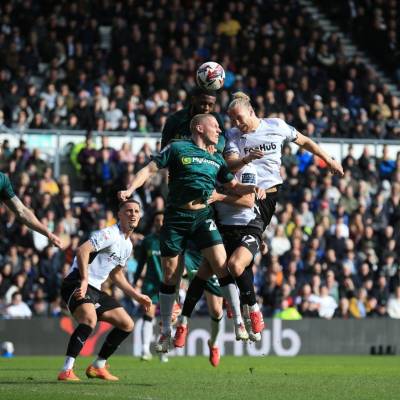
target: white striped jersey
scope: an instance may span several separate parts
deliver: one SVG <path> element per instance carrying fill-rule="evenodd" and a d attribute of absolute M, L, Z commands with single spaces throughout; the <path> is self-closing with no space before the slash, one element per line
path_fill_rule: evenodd
<path fill-rule="evenodd" d="M 89 240 L 96 251 L 90 254 L 88 273 L 89 284 L 100 290 L 101 289 L 101 285 L 108 277 L 111 271 L 117 266 L 125 267 L 126 264 L 132 252 L 132 244 L 130 239 L 125 237 L 118 224 L 115 224 L 111 226 L 95 232 L 90 236 Z M 76 256 L 70 269 L 69 274 L 75 270 L 79 271 L 79 269 Z"/>
<path fill-rule="evenodd" d="M 260 119 L 260 124 L 254 132 L 244 134 L 237 128 L 232 128 L 226 132 L 226 144 L 224 154 L 236 153 L 241 157 L 247 156 L 252 148 L 264 151 L 264 156 L 260 159 L 251 161 L 256 168 L 258 180 L 258 186 L 264 189 L 268 189 L 283 182 L 280 174 L 282 147 L 285 141 L 294 141 L 297 137 L 298 133 L 295 128 L 287 124 L 281 119 L 275 118 Z"/>

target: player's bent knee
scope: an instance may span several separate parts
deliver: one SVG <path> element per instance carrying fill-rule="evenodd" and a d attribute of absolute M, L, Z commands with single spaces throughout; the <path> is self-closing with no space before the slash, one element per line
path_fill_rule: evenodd
<path fill-rule="evenodd" d="M 237 262 L 228 261 L 227 267 L 231 274 L 236 277 L 242 274 L 244 269 L 245 268 L 242 268 L 240 264 L 236 263 Z"/>

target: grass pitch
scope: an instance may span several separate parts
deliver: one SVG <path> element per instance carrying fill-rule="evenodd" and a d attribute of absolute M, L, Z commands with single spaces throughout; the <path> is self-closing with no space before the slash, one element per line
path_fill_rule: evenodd
<path fill-rule="evenodd" d="M 161 364 L 156 358 L 149 362 L 142 362 L 136 358 L 124 356 L 115 356 L 110 359 L 111 372 L 120 378 L 120 382 L 108 382 L 87 379 L 83 371 L 93 358 L 78 358 L 75 370 L 82 382 L 59 382 L 55 379 L 63 361 L 63 357 L 16 357 L 12 359 L 0 359 L 0 400 L 83 400 L 87 399 L 150 400 L 179 400 L 183 399 L 194 400 L 200 399 L 213 400 L 235 399 L 246 400 L 254 399 L 293 400 L 360 399 L 365 400 L 400 399 L 400 358 L 379 356 L 300 356 L 293 358 L 265 357 L 223 357 L 218 368 L 211 367 L 206 357 L 171 357 L 169 363 Z"/>

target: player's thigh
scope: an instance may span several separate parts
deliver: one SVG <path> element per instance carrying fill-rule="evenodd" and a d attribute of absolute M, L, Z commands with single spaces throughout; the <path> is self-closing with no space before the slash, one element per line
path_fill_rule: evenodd
<path fill-rule="evenodd" d="M 226 264 L 227 258 L 225 248 L 222 243 L 206 248 L 202 249 L 202 254 L 206 260 L 207 260 L 213 271 L 218 277 L 225 276 L 226 274 Z"/>
<path fill-rule="evenodd" d="M 218 319 L 222 317 L 223 313 L 222 305 L 223 303 L 223 298 L 212 293 L 207 290 L 206 289 L 205 294 L 209 311 L 211 317 Z"/>
<path fill-rule="evenodd" d="M 227 266 L 232 275 L 236 276 L 240 276 L 243 272 L 247 266 L 251 264 L 254 258 L 253 254 L 248 248 L 243 246 L 238 246 L 232 254 L 228 259 Z"/>
<path fill-rule="evenodd" d="M 97 321 L 97 316 L 95 307 L 93 303 L 84 303 L 77 305 L 72 314 L 72 315 L 76 321 L 80 324 L 84 324 L 88 325 L 94 329 L 96 325 Z"/>
<path fill-rule="evenodd" d="M 99 316 L 98 320 L 107 322 L 116 327 L 124 331 L 128 332 L 132 331 L 134 327 L 134 323 L 132 319 L 125 310 L 122 306 L 117 308 L 106 311 Z"/>

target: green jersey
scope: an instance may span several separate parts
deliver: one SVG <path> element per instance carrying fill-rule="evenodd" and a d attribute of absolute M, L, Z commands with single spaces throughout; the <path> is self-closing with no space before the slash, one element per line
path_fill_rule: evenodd
<path fill-rule="evenodd" d="M 161 256 L 160 255 L 160 239 L 158 234 L 152 233 L 144 238 L 140 246 L 136 250 L 136 256 L 138 263 L 137 269 L 135 273 L 134 279 L 135 283 L 139 278 L 143 269 L 145 264 L 147 265 L 146 274 L 144 278 L 144 282 L 154 284 L 158 288 L 159 284 L 162 280 Z"/>
<path fill-rule="evenodd" d="M 161 148 L 163 148 L 167 145 L 173 140 L 180 140 L 184 139 L 189 140 L 191 137 L 190 126 L 190 122 L 193 116 L 191 113 L 191 107 L 187 107 L 174 113 L 168 117 L 162 132 Z M 216 147 L 218 152 L 222 153 L 224 149 L 225 143 L 225 139 L 223 135 L 224 131 L 224 127 L 223 122 L 221 116 L 217 113 L 209 113 L 214 116 L 216 119 L 222 132 L 220 134 L 218 143 Z"/>
<path fill-rule="evenodd" d="M 8 200 L 15 196 L 15 194 L 8 176 L 1 172 L 0 173 L 0 201 L 3 201 Z"/>
<path fill-rule="evenodd" d="M 219 153 L 211 154 L 197 146 L 192 140 L 173 142 L 167 146 L 157 155 L 153 157 L 153 160 L 160 169 L 168 167 L 170 179 L 169 184 L 169 192 L 167 200 L 167 206 L 178 207 L 191 201 L 199 199 L 205 203 L 215 188 L 216 181 L 222 184 L 228 183 L 234 179 L 234 175 L 229 170 L 224 159 Z"/>

